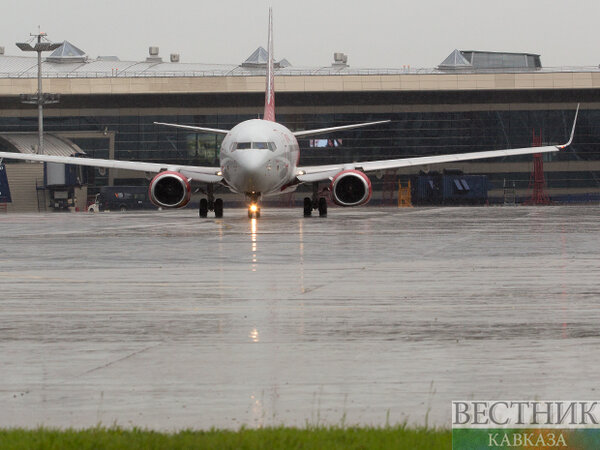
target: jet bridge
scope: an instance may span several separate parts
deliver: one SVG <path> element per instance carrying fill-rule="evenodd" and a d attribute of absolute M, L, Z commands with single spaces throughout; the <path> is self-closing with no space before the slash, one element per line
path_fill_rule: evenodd
<path fill-rule="evenodd" d="M 35 191 L 30 177 L 24 175 L 31 172 L 31 164 L 11 162 L 7 167 L 3 166 L 3 171 L 7 187 L 10 176 L 13 191 L 20 193 L 15 199 L 14 209 L 22 211 L 46 210 L 47 205 L 54 209 L 67 209 L 75 206 L 77 194 L 81 197 L 83 193 L 78 192 L 85 181 L 85 175 L 79 167 L 62 164 L 44 163 L 34 181 Z M 25 153 L 36 153 L 38 149 L 38 134 L 30 132 L 9 132 L 0 134 L 0 146 L 1 150 Z M 49 133 L 44 135 L 44 153 L 49 155 L 62 156 L 81 156 L 85 155 L 81 148 L 67 138 L 61 137 Z M 0 193 L 0 203 L 7 203 L 2 201 Z M 87 197 L 86 191 L 83 196 Z"/>

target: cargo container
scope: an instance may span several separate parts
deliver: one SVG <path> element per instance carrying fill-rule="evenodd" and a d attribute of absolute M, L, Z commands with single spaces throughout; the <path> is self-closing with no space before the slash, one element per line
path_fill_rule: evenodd
<path fill-rule="evenodd" d="M 459 172 L 452 171 L 441 173 L 420 174 L 411 178 L 412 192 L 411 190 L 412 202 L 415 205 L 470 205 L 485 204 L 488 199 L 488 178 L 484 175 L 465 175 Z"/>

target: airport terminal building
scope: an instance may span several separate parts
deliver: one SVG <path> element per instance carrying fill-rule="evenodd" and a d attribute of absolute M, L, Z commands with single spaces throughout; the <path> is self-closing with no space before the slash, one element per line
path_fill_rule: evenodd
<path fill-rule="evenodd" d="M 337 53 L 331 67 L 297 68 L 284 59 L 276 63 L 276 119 L 293 131 L 389 119 L 391 123 L 301 140 L 301 165 L 436 155 L 532 146 L 535 139 L 543 145 L 564 143 L 568 140 L 577 103 L 582 103 L 573 145 L 565 152 L 543 155 L 548 195 L 557 201 L 596 201 L 600 195 L 600 71 L 597 67 L 545 69 L 538 54 L 455 51 L 434 69 L 358 69 L 348 65 L 345 55 Z M 67 42 L 43 60 L 43 91 L 59 95 L 58 102 L 44 107 L 44 127 L 47 134 L 45 153 L 64 154 L 84 153 L 92 157 L 217 166 L 220 136 L 156 126 L 155 121 L 228 129 L 242 121 L 261 116 L 264 103 L 266 52 L 260 48 L 238 65 L 215 65 L 180 62 L 178 54 L 162 59 L 154 47 L 146 61 L 122 61 L 115 57 L 90 58 L 81 50 Z M 23 102 L 22 95 L 37 93 L 37 58 L 28 56 L 7 56 L 0 46 L 0 150 L 36 152 L 38 119 L 36 107 Z M 531 192 L 532 156 L 526 156 L 387 171 L 373 175 L 373 204 L 394 200 L 398 185 L 420 171 L 455 169 L 465 173 L 488 175 L 491 201 L 501 201 L 505 182 L 515 185 L 518 198 L 525 200 Z M 47 202 L 47 171 L 40 164 L 5 162 L 14 200 L 7 210 L 40 210 Z M 121 170 L 86 169 L 87 200 L 102 186 L 148 184 L 145 176 Z"/>

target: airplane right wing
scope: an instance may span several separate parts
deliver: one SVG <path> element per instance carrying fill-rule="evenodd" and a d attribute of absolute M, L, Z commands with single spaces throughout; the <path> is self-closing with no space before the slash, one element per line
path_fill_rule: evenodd
<path fill-rule="evenodd" d="M 220 167 L 192 166 L 131 161 L 111 160 L 92 158 L 45 155 L 5 152 L 0 152 L 0 160 L 4 158 L 9 159 L 67 164 L 96 167 L 123 169 L 137 171 L 152 173 L 158 173 L 166 170 L 179 172 L 191 180 L 207 183 L 219 183 L 223 178 L 220 174 Z"/>

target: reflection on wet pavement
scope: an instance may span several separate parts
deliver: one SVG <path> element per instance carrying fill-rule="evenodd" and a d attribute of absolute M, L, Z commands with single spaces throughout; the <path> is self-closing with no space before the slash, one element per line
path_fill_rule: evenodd
<path fill-rule="evenodd" d="M 449 425 L 451 399 L 594 399 L 600 354 L 595 351 L 600 343 L 600 207 L 598 206 L 515 208 L 332 209 L 327 219 L 301 217 L 301 210 L 264 209 L 260 220 L 248 220 L 245 210 L 229 210 L 225 218 L 201 221 L 191 211 L 88 215 L 84 214 L 0 215 L 0 400 L 0 420 L 4 426 L 84 426 L 115 423 L 159 428 L 263 426 L 273 424 L 340 423 L 383 424 L 389 421 Z"/>

